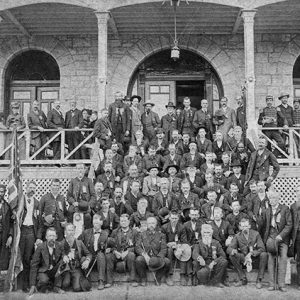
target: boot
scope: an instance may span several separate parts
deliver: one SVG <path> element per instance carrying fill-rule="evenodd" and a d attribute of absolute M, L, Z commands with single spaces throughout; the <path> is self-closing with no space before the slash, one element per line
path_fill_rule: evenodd
<path fill-rule="evenodd" d="M 188 275 L 187 287 L 188 286 L 192 286 L 192 275 Z"/>
<path fill-rule="evenodd" d="M 180 274 L 180 285 L 182 286 L 186 286 L 186 282 L 185 275 L 184 274 Z"/>

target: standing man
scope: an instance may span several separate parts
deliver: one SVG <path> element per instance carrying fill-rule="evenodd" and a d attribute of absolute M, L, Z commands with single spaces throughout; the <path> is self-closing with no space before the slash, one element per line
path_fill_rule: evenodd
<path fill-rule="evenodd" d="M 141 120 L 143 127 L 144 138 L 149 140 L 149 144 L 156 136 L 156 130 L 159 126 L 160 125 L 160 121 L 159 117 L 157 113 L 152 111 L 152 109 L 155 105 L 155 104 L 148 101 L 144 103 L 145 111 L 141 116 Z"/>
<path fill-rule="evenodd" d="M 43 111 L 39 109 L 39 103 L 36 99 L 32 103 L 32 107 L 30 112 L 27 115 L 27 120 L 29 129 L 34 130 L 31 134 L 30 144 L 33 149 L 31 152 L 32 154 L 39 150 L 42 146 L 46 143 L 47 137 L 46 133 L 43 133 L 44 129 L 47 128 L 47 118 Z M 45 150 L 43 150 L 35 157 L 38 159 L 44 159 L 45 157 Z"/>
<path fill-rule="evenodd" d="M 236 115 L 234 109 L 228 107 L 228 101 L 227 97 L 222 97 L 220 102 L 221 106 L 221 108 L 220 109 L 216 111 L 215 115 L 223 115 L 223 117 L 222 122 L 218 121 L 217 123 L 218 127 L 217 129 L 223 133 L 223 137 L 226 142 L 228 138 L 228 133 L 230 130 L 230 129 L 235 127 L 236 125 Z"/>
<path fill-rule="evenodd" d="M 55 131 L 51 132 L 50 131 L 49 138 L 53 137 L 56 133 L 64 128 L 65 124 L 63 115 L 60 109 L 61 108 L 59 99 L 54 102 L 53 108 L 48 112 L 47 117 L 47 125 L 49 129 L 55 129 Z M 61 157 L 61 137 L 59 136 L 52 141 L 53 152 L 53 156 L 54 160 L 59 160 Z"/>
<path fill-rule="evenodd" d="M 175 106 L 173 102 L 170 102 L 165 106 L 167 110 L 167 114 L 162 117 L 161 122 L 161 127 L 164 132 L 165 133 L 167 142 L 170 142 L 172 137 L 171 135 L 173 131 L 177 129 L 177 116 L 175 110 Z"/>
<path fill-rule="evenodd" d="M 282 92 L 278 98 L 281 102 L 281 103 L 278 107 L 277 105 L 277 110 L 279 107 L 280 112 L 283 114 L 284 118 L 285 119 L 279 119 L 278 121 L 278 125 L 279 127 L 283 127 L 286 124 L 285 121 L 286 120 L 288 126 L 291 127 L 293 126 L 293 108 L 289 105 L 288 104 L 289 94 L 287 93 Z"/>
<path fill-rule="evenodd" d="M 120 92 L 116 92 L 115 95 L 115 102 L 109 105 L 108 112 L 108 119 L 111 125 L 112 124 L 113 124 L 112 129 L 113 136 L 116 140 L 119 143 L 123 144 L 124 138 L 124 137 L 128 137 L 130 133 L 130 114 L 129 107 L 125 104 L 123 102 L 123 94 Z"/>
<path fill-rule="evenodd" d="M 184 108 L 181 112 L 178 119 L 178 129 L 181 135 L 183 132 L 187 133 L 191 136 L 189 137 L 194 137 L 195 131 L 193 124 L 194 117 L 196 110 L 196 108 L 191 107 L 191 102 L 189 97 L 185 97 L 183 100 L 183 104 Z"/>
<path fill-rule="evenodd" d="M 239 97 L 236 97 L 236 102 L 238 106 L 236 110 L 236 125 L 241 127 L 244 136 L 246 135 L 247 125 L 246 114 L 246 110 L 244 105 L 244 101 L 242 97 L 241 96 L 237 96 Z"/>
<path fill-rule="evenodd" d="M 82 114 L 80 110 L 76 108 L 76 104 L 77 104 L 75 100 L 71 100 L 70 105 L 70 110 L 66 112 L 65 121 L 65 128 L 68 129 L 74 129 L 74 131 L 72 131 L 66 132 L 66 142 L 68 146 L 69 153 L 73 151 L 79 144 L 81 140 L 81 135 L 79 131 L 79 129 L 83 124 L 83 119 Z M 69 158 L 74 159 L 80 159 L 81 157 L 80 149 L 79 149 Z"/>
<path fill-rule="evenodd" d="M 141 99 L 141 97 L 137 95 L 133 95 L 130 99 L 131 103 L 130 110 L 131 119 L 130 117 L 131 125 L 131 134 L 132 142 L 136 141 L 135 140 L 135 138 L 136 132 L 142 130 L 143 128 L 141 120 L 141 116 L 142 114 L 140 110 L 139 106 Z"/>
<path fill-rule="evenodd" d="M 193 119 L 193 125 L 196 131 L 198 131 L 201 127 L 205 129 L 206 133 L 206 138 L 212 141 L 214 132 L 214 126 L 212 121 L 213 119 L 213 115 L 208 109 L 208 102 L 206 99 L 202 99 L 201 102 L 201 109 L 197 111 L 196 112 Z"/>
<path fill-rule="evenodd" d="M 287 263 L 287 256 L 288 246 L 290 242 L 290 233 L 292 229 L 292 217 L 290 211 L 288 207 L 279 203 L 280 198 L 280 194 L 272 189 L 268 194 L 270 203 L 270 207 L 266 210 L 265 215 L 265 224 L 264 241 L 268 254 L 268 271 L 270 279 L 270 286 L 268 290 L 271 291 L 275 290 L 275 285 L 279 284 L 278 285 L 279 290 L 283 292 L 288 291 L 285 287 L 285 282 Z M 277 263 L 275 263 L 276 256 L 277 258 L 278 256 Z M 274 275 L 277 273 L 277 276 Z M 274 281 L 277 279 L 277 282 Z"/>

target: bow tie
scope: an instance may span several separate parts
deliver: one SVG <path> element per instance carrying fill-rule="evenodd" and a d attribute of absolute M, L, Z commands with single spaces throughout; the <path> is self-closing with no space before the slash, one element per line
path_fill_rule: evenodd
<path fill-rule="evenodd" d="M 95 231 L 94 234 L 95 235 L 99 234 L 100 236 L 101 232 L 102 231 Z"/>

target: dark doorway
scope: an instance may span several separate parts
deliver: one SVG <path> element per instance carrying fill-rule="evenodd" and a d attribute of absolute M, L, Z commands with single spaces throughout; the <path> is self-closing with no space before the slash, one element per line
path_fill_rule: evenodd
<path fill-rule="evenodd" d="M 205 96 L 205 81 L 176 81 L 176 99 L 177 101 L 176 106 L 178 107 L 182 106 L 184 97 L 189 97 L 191 101 L 191 106 L 195 108 L 200 109 L 201 107 L 201 101 Z"/>

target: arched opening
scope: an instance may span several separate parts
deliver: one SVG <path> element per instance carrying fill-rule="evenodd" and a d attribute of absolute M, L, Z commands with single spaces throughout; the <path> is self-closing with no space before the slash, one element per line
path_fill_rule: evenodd
<path fill-rule="evenodd" d="M 293 80 L 294 94 L 294 98 L 296 98 L 300 99 L 300 56 L 299 56 L 296 61 L 293 68 Z"/>
<path fill-rule="evenodd" d="M 60 76 L 59 67 L 55 59 L 49 54 L 43 51 L 37 50 L 28 50 L 17 55 L 10 61 L 5 74 L 5 93 L 4 112 L 7 117 L 10 111 L 10 104 L 12 101 L 16 101 L 20 103 L 21 113 L 25 118 L 30 109 L 30 103 L 34 100 L 39 100 L 41 108 L 46 114 L 51 107 L 51 104 L 57 99 L 59 99 L 59 84 Z"/>
<path fill-rule="evenodd" d="M 162 50 L 148 57 L 143 61 L 139 65 L 131 79 L 128 88 L 128 95 L 136 94 L 141 95 L 143 100 L 149 100 L 155 103 L 155 111 L 161 115 L 165 113 L 165 106 L 170 100 L 178 107 L 182 107 L 183 98 L 187 96 L 191 99 L 192 106 L 198 109 L 201 107 L 201 99 L 205 98 L 208 100 L 211 110 L 214 111 L 219 108 L 219 100 L 223 95 L 223 89 L 221 81 L 217 73 L 209 62 L 199 55 L 189 50 L 181 50 L 180 57 L 176 62 L 170 58 L 170 50 Z"/>

